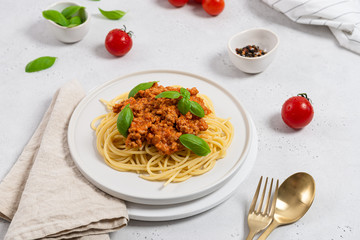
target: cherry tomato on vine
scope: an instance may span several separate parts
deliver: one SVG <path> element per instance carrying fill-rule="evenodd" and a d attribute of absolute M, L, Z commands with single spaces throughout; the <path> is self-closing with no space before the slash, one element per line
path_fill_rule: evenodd
<path fill-rule="evenodd" d="M 126 28 L 125 25 L 123 29 L 114 29 L 109 32 L 106 37 L 105 42 L 105 46 L 109 53 L 115 56 L 122 56 L 128 53 L 132 47 L 132 40 L 131 35 L 132 37 L 132 32 L 126 32 Z"/>
<path fill-rule="evenodd" d="M 181 7 L 185 5 L 189 0 L 168 0 L 170 4 L 171 3 L 173 6 L 177 7 Z"/>
<path fill-rule="evenodd" d="M 314 112 L 312 105 L 306 94 L 302 93 L 304 94 L 299 94 L 296 96 L 290 98 L 284 103 L 282 107 L 281 114 L 283 121 L 290 127 L 295 129 L 299 129 L 304 127 L 310 123 L 313 118 Z"/>
<path fill-rule="evenodd" d="M 215 16 L 221 13 L 223 10 L 225 6 L 225 4 L 224 0 L 203 0 L 202 2 L 202 6 L 205 11 L 210 15 Z"/>

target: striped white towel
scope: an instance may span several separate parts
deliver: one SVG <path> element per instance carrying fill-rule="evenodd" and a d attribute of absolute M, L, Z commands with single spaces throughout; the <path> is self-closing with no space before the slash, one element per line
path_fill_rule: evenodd
<path fill-rule="evenodd" d="M 338 41 L 340 45 L 359 54 L 360 54 L 360 0 L 262 0 L 267 4 L 274 9 L 283 13 L 288 17 L 295 22 L 304 24 L 321 25 L 328 26 Z"/>

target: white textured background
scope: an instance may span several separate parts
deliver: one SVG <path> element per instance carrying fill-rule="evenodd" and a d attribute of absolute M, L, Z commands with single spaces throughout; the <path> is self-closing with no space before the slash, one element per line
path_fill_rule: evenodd
<path fill-rule="evenodd" d="M 1 25 L 0 52 L 0 125 L 2 129 L 0 136 L 0 180 L 6 175 L 37 126 L 51 100 L 53 93 L 68 80 L 77 78 L 87 91 L 105 82 L 126 74 L 144 70 L 159 69 L 171 69 L 191 72 L 218 81 L 237 95 L 252 116 L 258 131 L 259 141 L 259 151 L 256 165 L 251 174 L 230 199 L 214 209 L 197 216 L 177 221 L 152 223 L 133 221 L 125 228 L 111 235 L 112 239 L 144 239 L 148 240 L 173 239 L 244 239 L 247 233 L 246 213 L 260 175 L 278 177 L 281 181 L 297 171 L 306 171 L 315 178 L 317 190 L 314 204 L 308 213 L 297 223 L 275 230 L 268 239 L 315 239 L 319 240 L 358 239 L 360 235 L 359 203 L 360 199 L 360 126 L 359 122 L 360 114 L 360 78 L 359 74 L 360 56 L 339 47 L 334 37 L 327 28 L 294 24 L 283 15 L 269 8 L 259 0 L 226 1 L 225 11 L 217 17 L 209 17 L 195 2 L 176 10 L 165 0 L 103 0 L 99 2 L 79 0 L 79 4 L 87 7 L 93 17 L 90 31 L 83 41 L 75 44 L 63 44 L 54 39 L 40 13 L 54 1 L 36 0 L 22 1 L 2 1 L 0 12 Z M 254 27 L 266 27 L 277 33 L 281 41 L 276 59 L 266 71 L 257 75 L 247 75 L 236 69 L 229 61 L 226 50 L 227 40 L 236 33 Z M 312 123 L 301 131 L 294 131 L 285 126 L 280 117 L 281 106 L 287 98 L 301 92 L 307 92 L 314 104 L 315 115 Z M 125 57 L 115 58 L 107 53 L 103 44 L 107 32 L 123 25 L 135 33 L 133 49 Z M 44 55 L 59 57 L 53 67 L 38 73 L 25 73 L 24 68 L 29 61 Z M 129 13 L 118 22 L 105 19 L 98 13 L 97 6 L 106 10 L 121 9 Z M 9 223 L 0 220 L 0 240 L 4 237 Z"/>

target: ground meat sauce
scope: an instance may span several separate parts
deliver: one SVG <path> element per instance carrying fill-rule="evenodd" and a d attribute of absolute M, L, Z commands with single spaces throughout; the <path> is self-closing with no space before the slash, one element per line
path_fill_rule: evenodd
<path fill-rule="evenodd" d="M 183 134 L 192 134 L 197 135 L 201 131 L 207 130 L 208 126 L 204 119 L 198 117 L 189 112 L 185 115 L 181 114 L 177 107 L 177 103 L 182 97 L 175 99 L 159 98 L 155 100 L 155 96 L 165 91 L 175 91 L 180 92 L 180 87 L 165 87 L 155 83 L 152 87 L 146 90 L 141 90 L 133 97 L 113 106 L 113 112 L 118 113 L 128 104 L 130 104 L 134 117 L 131 125 L 128 130 L 129 133 L 126 140 L 126 146 L 130 148 L 140 147 L 145 141 L 153 145 L 163 154 L 169 155 L 184 148 L 178 138 Z M 204 105 L 203 99 L 197 96 L 198 90 L 195 88 L 187 89 L 191 95 L 190 100 L 199 103 L 202 107 L 206 115 L 212 112 Z"/>

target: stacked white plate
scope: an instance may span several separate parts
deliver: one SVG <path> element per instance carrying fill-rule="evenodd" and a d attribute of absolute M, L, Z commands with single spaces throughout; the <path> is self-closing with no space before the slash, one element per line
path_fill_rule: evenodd
<path fill-rule="evenodd" d="M 127 201 L 129 215 L 131 219 L 150 221 L 157 221 L 172 220 L 191 216 L 207 210 L 219 204 L 228 198 L 246 177 L 255 162 L 257 150 L 257 140 L 255 128 L 247 112 L 236 98 L 228 91 L 219 84 L 200 76 L 183 72 L 163 70 L 137 72 L 106 83 L 94 90 L 82 100 L 75 110 L 70 121 L 68 133 L 68 142 L 73 159 L 82 174 L 93 184 L 109 194 Z M 193 177 L 184 182 L 178 183 L 171 183 L 164 188 L 162 182 L 156 182 L 144 180 L 134 173 L 128 172 L 119 172 L 107 166 L 96 150 L 95 137 L 94 131 L 90 127 L 91 121 L 96 117 L 106 112 L 104 105 L 98 100 L 102 99 L 109 100 L 122 93 L 130 91 L 137 84 L 151 81 L 159 81 L 159 84 L 164 86 L 179 85 L 188 88 L 196 87 L 199 91 L 212 99 L 217 117 L 230 118 L 234 128 L 234 138 L 225 158 L 218 160 L 215 167 L 210 171 L 200 176 Z"/>

